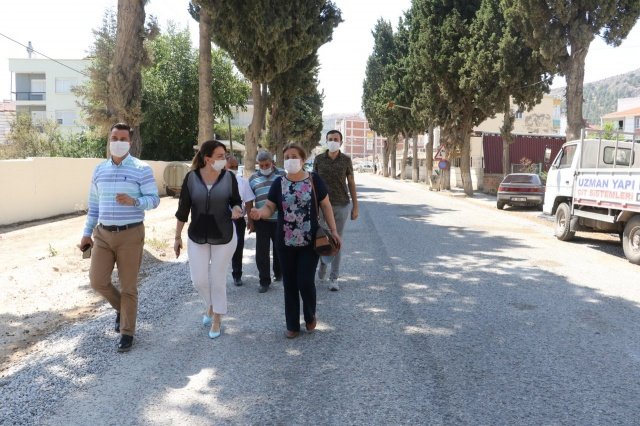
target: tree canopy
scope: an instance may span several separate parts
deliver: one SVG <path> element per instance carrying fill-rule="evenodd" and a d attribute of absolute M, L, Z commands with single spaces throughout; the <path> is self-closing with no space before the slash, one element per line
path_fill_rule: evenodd
<path fill-rule="evenodd" d="M 264 125 L 267 103 L 267 90 L 265 86 L 272 82 L 278 74 L 282 74 L 298 64 L 301 60 L 316 52 L 319 47 L 331 40 L 334 28 L 342 21 L 340 11 L 330 0 L 249 0 L 234 2 L 218 0 L 199 0 L 197 4 L 208 9 L 212 17 L 213 33 L 213 41 L 229 53 L 238 68 L 252 83 L 252 94 L 254 110 L 254 116 L 245 139 L 245 164 L 254 164 L 258 141 Z"/>
<path fill-rule="evenodd" d="M 596 36 L 600 36 L 607 43 L 614 46 L 619 45 L 633 27 L 640 15 L 640 0 L 610 0 L 606 1 L 594 0 L 541 2 L 537 0 L 502 0 L 507 19 L 522 33 L 526 44 L 537 52 L 545 65 L 555 73 L 565 76 L 567 81 L 566 99 L 567 103 L 567 139 L 577 138 L 584 123 L 582 111 L 583 96 L 584 66 L 589 47 Z"/>

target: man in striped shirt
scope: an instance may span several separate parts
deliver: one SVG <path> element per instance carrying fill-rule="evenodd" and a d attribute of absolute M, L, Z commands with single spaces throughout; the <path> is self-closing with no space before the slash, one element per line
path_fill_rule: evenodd
<path fill-rule="evenodd" d="M 280 265 L 277 252 L 275 248 L 277 216 L 277 212 L 276 212 L 268 219 L 264 220 L 253 221 L 253 226 L 256 233 L 256 263 L 259 273 L 259 279 L 260 285 L 259 292 L 263 293 L 267 291 L 271 283 L 270 268 L 270 241 L 273 248 L 273 264 L 274 280 L 277 281 L 281 280 L 281 274 Z M 279 176 L 285 176 L 284 171 L 276 168 L 271 155 L 268 151 L 260 151 L 257 156 L 257 160 L 259 165 L 259 170 L 249 178 L 249 182 L 251 189 L 255 195 L 255 208 L 259 209 L 265 204 L 272 183 Z"/>
<path fill-rule="evenodd" d="M 145 233 L 143 222 L 145 210 L 156 208 L 160 201 L 156 184 L 152 170 L 147 164 L 129 154 L 132 130 L 127 124 L 117 123 L 112 126 L 109 141 L 110 158 L 96 166 L 93 174 L 90 188 L 87 219 L 80 244 L 81 251 L 92 250 L 90 273 L 90 285 L 107 300 L 116 311 L 115 331 L 122 333 L 117 351 L 122 352 L 130 351 L 135 330 L 137 310 L 137 286 L 138 274 L 142 259 Z M 117 264 L 120 291 L 111 282 L 112 270 Z"/>

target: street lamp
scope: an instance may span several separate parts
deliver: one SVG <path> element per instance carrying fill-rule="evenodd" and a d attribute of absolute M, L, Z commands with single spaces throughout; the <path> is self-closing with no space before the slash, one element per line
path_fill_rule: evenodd
<path fill-rule="evenodd" d="M 394 101 L 389 101 L 387 105 L 388 110 L 389 109 L 398 108 L 409 110 L 410 110 L 411 112 L 412 108 L 401 105 L 396 104 Z"/>

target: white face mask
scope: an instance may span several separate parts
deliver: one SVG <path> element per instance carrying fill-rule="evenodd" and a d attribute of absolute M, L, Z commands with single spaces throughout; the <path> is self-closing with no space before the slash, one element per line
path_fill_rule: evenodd
<path fill-rule="evenodd" d="M 220 171 L 225 168 L 227 161 L 224 159 L 220 160 L 215 160 L 211 165 L 212 168 L 217 171 Z"/>
<path fill-rule="evenodd" d="M 300 171 L 302 166 L 301 161 L 300 159 L 288 159 L 284 160 L 284 167 L 287 173 L 292 174 L 294 174 Z"/>
<path fill-rule="evenodd" d="M 263 176 L 267 176 L 271 174 L 272 172 L 272 168 L 267 168 L 269 169 L 259 169 L 259 173 L 263 175 Z"/>
<path fill-rule="evenodd" d="M 124 157 L 129 151 L 130 147 L 130 143 L 126 141 L 110 141 L 110 145 L 109 150 L 112 156 L 119 157 Z"/>
<path fill-rule="evenodd" d="M 328 141 L 327 144 L 328 148 L 330 152 L 335 152 L 339 150 L 341 146 L 341 143 L 336 141 Z"/>

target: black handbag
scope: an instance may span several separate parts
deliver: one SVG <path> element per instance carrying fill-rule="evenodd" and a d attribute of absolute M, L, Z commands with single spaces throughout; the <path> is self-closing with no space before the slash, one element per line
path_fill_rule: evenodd
<path fill-rule="evenodd" d="M 319 206 L 317 201 L 315 187 L 313 183 L 313 176 L 310 172 L 310 178 L 316 211 L 318 227 L 315 234 L 313 243 L 314 245 L 314 249 L 319 256 L 333 256 L 338 253 L 340 248 L 335 240 L 332 236 L 330 231 L 321 226 L 319 215 Z"/>

